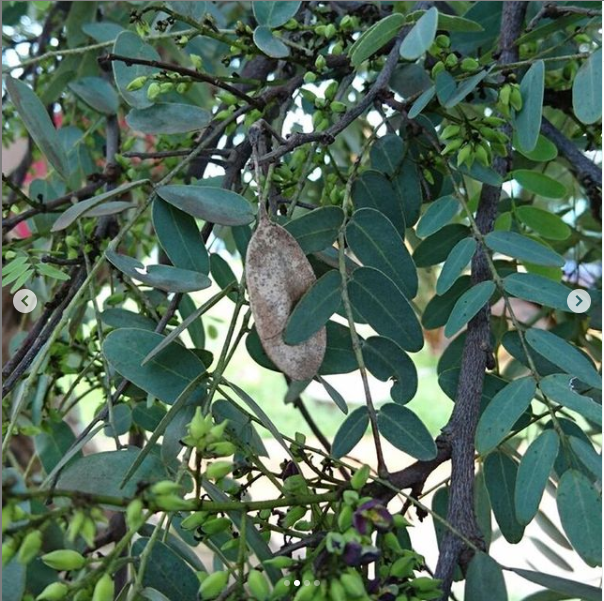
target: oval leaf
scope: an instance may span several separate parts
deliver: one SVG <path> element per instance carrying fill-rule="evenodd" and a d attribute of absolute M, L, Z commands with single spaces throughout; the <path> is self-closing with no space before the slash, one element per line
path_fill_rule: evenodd
<path fill-rule="evenodd" d="M 506 540 L 513 544 L 517 543 L 522 539 L 524 528 L 518 521 L 515 512 L 515 493 L 517 473 L 517 463 L 499 450 L 488 455 L 484 463 L 484 470 L 485 480 L 494 515 L 502 533 Z"/>
<path fill-rule="evenodd" d="M 348 454 L 362 438 L 366 431 L 369 424 L 369 419 L 366 406 L 362 406 L 352 411 L 348 417 L 343 421 L 334 438 L 331 452 L 334 457 L 338 459 Z"/>
<path fill-rule="evenodd" d="M 107 360 L 117 372 L 134 384 L 166 403 L 172 404 L 192 381 L 205 371 L 205 367 L 195 354 L 176 343 L 171 344 L 155 356 L 146 365 L 141 365 L 143 359 L 163 341 L 164 336 L 154 332 L 133 328 L 123 328 L 112 332 L 107 336 L 103 345 L 103 352 Z"/>
<path fill-rule="evenodd" d="M 565 263 L 564 259 L 557 253 L 552 250 L 548 247 L 520 234 L 509 231 L 496 231 L 490 233 L 485 236 L 485 243 L 492 250 L 511 257 L 539 265 L 554 267 L 563 267 Z"/>
<path fill-rule="evenodd" d="M 598 48 L 585 62 L 578 71 L 573 83 L 572 93 L 573 107 L 575 114 L 580 121 L 586 124 L 591 124 L 596 122 L 601 118 L 602 112 L 602 48 Z"/>
<path fill-rule="evenodd" d="M 565 240 L 571 235 L 571 228 L 557 215 L 549 211 L 532 206 L 522 206 L 515 209 L 515 214 L 518 219 L 536 233 L 544 238 L 554 240 Z"/>
<path fill-rule="evenodd" d="M 561 368 L 563 371 L 571 374 L 587 384 L 597 389 L 602 390 L 601 376 L 597 372 L 589 360 L 584 356 L 573 346 L 565 340 L 548 331 L 532 328 L 526 332 L 526 339 L 529 345 L 545 358 L 555 365 Z"/>
<path fill-rule="evenodd" d="M 566 374 L 553 374 L 542 379 L 540 383 L 540 387 L 543 393 L 548 397 L 567 408 L 578 413 L 593 423 L 602 426 L 602 406 L 589 397 L 577 393 L 572 389 L 573 378 Z"/>
<path fill-rule="evenodd" d="M 202 129 L 210 122 L 210 115 L 208 111 L 192 105 L 175 103 L 160 103 L 141 109 L 133 108 L 126 117 L 126 122 L 133 129 L 148 134 L 178 134 Z"/>
<path fill-rule="evenodd" d="M 333 206 L 319 208 L 312 211 L 287 223 L 284 227 L 296 240 L 305 254 L 321 251 L 331 246 L 337 237 L 344 218 L 344 214 L 341 208 Z"/>
<path fill-rule="evenodd" d="M 364 342 L 362 347 L 363 357 L 368 369 L 372 375 L 382 381 L 395 380 L 390 392 L 392 400 L 403 405 L 408 402 L 416 395 L 418 384 L 417 370 L 414 363 L 398 344 L 389 338 L 379 337 L 370 337 Z"/>
<path fill-rule="evenodd" d="M 355 211 L 346 228 L 346 239 L 350 247 L 356 256 L 365 266 L 375 268 L 390 278 L 407 298 L 413 298 L 417 294 L 418 284 L 417 273 L 412 259 L 402 239 L 394 226 L 385 215 L 376 210 L 367 208 Z"/>
<path fill-rule="evenodd" d="M 515 494 L 515 502 L 516 514 L 519 524 L 528 525 L 536 515 L 548 480 L 559 450 L 559 440 L 558 435 L 553 429 L 543 431 L 530 445 L 524 454 L 520 463 L 517 476 L 517 484 Z"/>
<path fill-rule="evenodd" d="M 487 406 L 480 418 L 476 433 L 476 449 L 482 456 L 493 450 L 511 430 L 515 423 L 529 406 L 536 392 L 536 385 L 532 376 L 512 381 L 496 395 Z"/>
<path fill-rule="evenodd" d="M 474 556 L 469 565 L 466 576 L 465 592 L 464 597 L 465 601 L 483 601 L 487 599 L 490 601 L 507 601 L 508 597 L 505 582 L 501 568 L 498 563 L 485 553 L 479 552 Z"/>
<path fill-rule="evenodd" d="M 518 182 L 524 189 L 530 192 L 544 197 L 556 199 L 562 199 L 567 195 L 567 191 L 564 185 L 544 174 L 534 171 L 526 169 L 519 169 L 512 172 L 512 178 Z"/>
<path fill-rule="evenodd" d="M 153 202 L 153 223 L 156 234 L 162 247 L 175 267 L 208 274 L 210 269 L 210 262 L 208 253 L 194 218 L 158 197 Z"/>
<path fill-rule="evenodd" d="M 5 82 L 7 90 L 13 103 L 27 130 L 36 144 L 52 166 L 62 178 L 67 178 L 69 174 L 69 165 L 67 157 L 59 138 L 58 134 L 44 106 L 38 97 L 30 87 L 21 81 L 8 76 Z"/>
<path fill-rule="evenodd" d="M 602 597 L 602 589 L 580 582 L 570 580 L 549 574 L 516 568 L 509 568 L 512 572 L 529 581 L 547 589 L 566 596 L 562 598 L 579 598 L 583 601 L 601 601 Z"/>
<path fill-rule="evenodd" d="M 362 267 L 355 270 L 348 284 L 348 291 L 353 308 L 377 333 L 393 339 L 405 350 L 413 352 L 420 351 L 424 343 L 422 331 L 416 316 L 408 301 L 392 281 L 378 270 L 368 267 Z"/>
<path fill-rule="evenodd" d="M 104 78 L 91 76 L 82 78 L 74 82 L 69 83 L 69 88 L 87 104 L 96 111 L 104 114 L 111 115 L 116 114 L 119 106 L 119 98 L 113 87 Z"/>
<path fill-rule="evenodd" d="M 577 470 L 569 469 L 561 476 L 556 495 L 558 511 L 563 528 L 569 540 L 577 552 L 587 564 L 593 567 L 601 565 L 602 561 L 602 519 L 601 498 L 599 493 L 585 475 Z"/>
<path fill-rule="evenodd" d="M 438 279 L 436 289 L 437 294 L 441 295 L 447 292 L 454 284 L 470 262 L 476 250 L 477 244 L 475 238 L 466 238 L 457 243 L 451 251 L 444 264 Z"/>
<path fill-rule="evenodd" d="M 461 240 L 467 238 L 471 232 L 467 226 L 460 224 L 450 224 L 424 239 L 415 249 L 413 255 L 413 259 L 417 267 L 429 267 L 445 261 L 453 247 Z"/>
<path fill-rule="evenodd" d="M 256 46 L 265 54 L 270 57 L 279 59 L 289 56 L 290 52 L 289 48 L 286 44 L 273 34 L 270 28 L 266 26 L 259 26 L 254 31 L 253 36 L 253 40 Z"/>
<path fill-rule="evenodd" d="M 381 48 L 397 35 L 405 21 L 405 16 L 399 13 L 394 13 L 380 20 L 363 33 L 355 42 L 351 47 L 348 54 L 353 67 L 357 67 Z"/>
<path fill-rule="evenodd" d="M 192 185 L 170 185 L 157 188 L 157 194 L 166 201 L 188 214 L 212 223 L 223 225 L 244 225 L 250 223 L 254 220 L 254 213 L 252 205 L 242 196 L 234 192 L 217 187 Z"/>
<path fill-rule="evenodd" d="M 252 3 L 254 16 L 259 25 L 263 25 L 274 28 L 283 25 L 296 14 L 301 4 L 301 1 L 293 1 L 267 1 Z"/>
<path fill-rule="evenodd" d="M 524 76 L 520 85 L 520 90 L 523 101 L 522 109 L 516 113 L 514 120 L 514 127 L 517 137 L 518 147 L 524 152 L 530 152 L 535 148 L 538 139 L 541 126 L 543 103 L 544 88 L 545 66 L 543 61 L 539 60 L 530 67 Z"/>
<path fill-rule="evenodd" d="M 420 221 L 416 229 L 417 236 L 424 238 L 435 233 L 451 221 L 459 211 L 460 207 L 459 201 L 453 196 L 444 196 L 430 204 Z"/>
<path fill-rule="evenodd" d="M 398 404 L 388 403 L 381 407 L 378 413 L 378 428 L 381 435 L 395 447 L 419 460 L 426 461 L 433 459 L 437 453 L 436 445 L 429 432 L 421 420 L 411 410 Z"/>
<path fill-rule="evenodd" d="M 461 296 L 455 304 L 445 326 L 445 336 L 450 338 L 455 334 L 473 318 L 487 303 L 495 290 L 495 284 L 489 280 L 478 284 L 472 287 Z"/>
<path fill-rule="evenodd" d="M 570 289 L 562 284 L 540 275 L 524 273 L 513 273 L 503 279 L 503 286 L 505 291 L 512 296 L 564 311 L 570 311 L 567 303 L 567 299 Z"/>
<path fill-rule="evenodd" d="M 405 38 L 400 48 L 400 56 L 407 60 L 415 60 L 425 53 L 433 43 L 436 33 L 438 21 L 438 10 L 434 7 L 426 12 L 417 22 Z"/>

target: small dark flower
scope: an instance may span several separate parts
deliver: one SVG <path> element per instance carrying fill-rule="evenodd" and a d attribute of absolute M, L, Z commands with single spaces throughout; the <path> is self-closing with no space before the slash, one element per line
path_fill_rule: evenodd
<path fill-rule="evenodd" d="M 353 515 L 353 525 L 358 532 L 363 535 L 368 534 L 369 530 L 369 524 L 371 524 L 380 532 L 385 532 L 391 529 L 393 522 L 393 518 L 385 506 L 381 504 L 378 500 L 374 499 L 365 503 L 358 508 Z"/>
<path fill-rule="evenodd" d="M 281 479 L 285 480 L 286 479 L 292 476 L 299 474 L 299 470 L 293 461 L 288 461 L 284 467 L 281 474 Z"/>
<path fill-rule="evenodd" d="M 372 563 L 378 560 L 381 554 L 379 549 L 373 546 L 368 546 L 363 548 L 361 559 L 361 565 L 364 565 Z"/>
<path fill-rule="evenodd" d="M 361 560 L 362 556 L 363 548 L 361 544 L 355 541 L 351 541 L 346 544 L 343 555 L 344 562 L 351 567 L 357 567 L 361 565 Z"/>
<path fill-rule="evenodd" d="M 381 583 L 379 578 L 374 578 L 376 579 L 369 580 L 367 586 L 367 592 L 370 594 L 374 594 L 379 590 L 380 586 Z"/>

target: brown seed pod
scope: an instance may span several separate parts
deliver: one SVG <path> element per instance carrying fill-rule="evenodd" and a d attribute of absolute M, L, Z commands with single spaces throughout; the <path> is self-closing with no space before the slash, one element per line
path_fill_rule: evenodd
<path fill-rule="evenodd" d="M 249 243 L 247 251 L 245 272 L 251 307 L 259 338 L 266 353 L 280 370 L 294 380 L 304 380 L 314 378 L 323 360 L 326 348 L 326 331 L 325 326 L 305 342 L 297 345 L 287 345 L 283 339 L 283 333 L 288 319 L 294 306 L 302 296 L 316 281 L 311 265 L 294 237 L 282 227 L 269 221 L 265 210 L 261 208 L 258 226 Z"/>

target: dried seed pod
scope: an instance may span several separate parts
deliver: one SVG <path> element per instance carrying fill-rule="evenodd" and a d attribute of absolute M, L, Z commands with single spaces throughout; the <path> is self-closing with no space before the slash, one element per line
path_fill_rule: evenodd
<path fill-rule="evenodd" d="M 258 226 L 249 243 L 246 258 L 246 279 L 251 307 L 259 337 L 265 352 L 280 370 L 294 380 L 306 380 L 315 376 L 323 360 L 326 348 L 326 331 L 325 327 L 301 344 L 288 346 L 283 339 L 283 333 L 288 319 L 294 306 L 302 296 L 316 281 L 311 265 L 294 237 L 282 227 L 270 222 L 265 210 L 261 206 Z"/>

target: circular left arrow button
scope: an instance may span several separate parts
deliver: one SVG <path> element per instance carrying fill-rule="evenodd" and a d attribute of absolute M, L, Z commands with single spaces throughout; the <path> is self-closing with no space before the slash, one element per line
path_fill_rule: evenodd
<path fill-rule="evenodd" d="M 30 290 L 25 288 L 18 291 L 13 297 L 13 304 L 16 310 L 22 313 L 29 313 L 34 310 L 37 304 L 37 298 L 35 294 Z"/>

